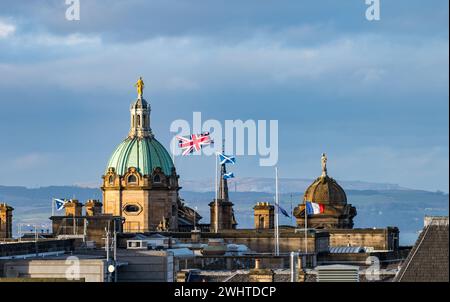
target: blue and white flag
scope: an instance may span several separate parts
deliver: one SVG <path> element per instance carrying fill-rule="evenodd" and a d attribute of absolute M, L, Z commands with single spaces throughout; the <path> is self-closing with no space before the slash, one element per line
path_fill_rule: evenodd
<path fill-rule="evenodd" d="M 235 177 L 233 172 L 228 172 L 230 173 L 226 173 L 223 175 L 223 179 L 226 179 L 224 180 L 230 179 Z"/>
<path fill-rule="evenodd" d="M 220 162 L 220 165 L 227 164 L 234 164 L 236 163 L 236 159 L 235 156 L 231 156 L 225 155 L 221 153 L 218 153 L 219 158 Z"/>
<path fill-rule="evenodd" d="M 291 217 L 288 212 L 279 205 L 277 204 L 274 205 L 278 208 L 279 213 L 280 212 L 285 216 L 289 218 Z"/>
<path fill-rule="evenodd" d="M 66 200 L 60 199 L 56 199 L 55 197 L 54 201 L 55 203 L 55 207 L 57 211 L 58 211 L 62 210 L 67 202 Z"/>

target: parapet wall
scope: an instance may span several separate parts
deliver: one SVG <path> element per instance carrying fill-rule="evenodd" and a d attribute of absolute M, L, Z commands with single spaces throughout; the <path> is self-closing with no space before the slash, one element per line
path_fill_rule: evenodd
<path fill-rule="evenodd" d="M 329 230 L 330 238 L 330 247 L 347 246 L 357 246 L 373 248 L 375 250 L 398 250 L 399 246 L 399 230 L 395 227 L 386 227 L 388 228 L 376 229 L 341 229 Z"/>
<path fill-rule="evenodd" d="M 227 230 L 217 233 L 201 232 L 200 243 L 208 243 L 208 239 L 220 238 L 224 239 L 224 242 L 230 244 L 241 244 L 245 245 L 251 250 L 260 253 L 273 253 L 275 248 L 274 230 L 238 229 L 240 230 Z M 295 251 L 305 252 L 305 235 L 303 231 L 295 232 L 295 229 L 280 229 L 279 241 L 281 254 Z M 315 232 L 308 232 L 307 243 L 308 252 L 328 252 L 329 242 L 329 235 L 327 231 L 321 231 Z M 165 236 L 174 238 L 181 242 L 188 243 L 192 243 L 191 233 L 166 232 L 168 233 L 160 233 Z M 122 239 L 120 241 L 124 242 L 127 236 L 121 235 Z M 146 233 L 147 236 L 155 233 Z"/>

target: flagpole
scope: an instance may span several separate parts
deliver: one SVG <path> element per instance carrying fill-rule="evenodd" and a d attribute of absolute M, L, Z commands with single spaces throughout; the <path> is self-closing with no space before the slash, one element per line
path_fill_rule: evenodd
<path fill-rule="evenodd" d="M 52 217 L 53 217 L 55 213 L 54 212 L 54 205 L 55 201 L 53 197 L 52 199 Z"/>
<path fill-rule="evenodd" d="M 293 207 L 292 196 L 292 192 L 290 195 L 290 205 L 291 209 L 290 207 L 291 221 L 291 226 L 293 223 L 293 219 L 294 215 L 293 214 Z"/>
<path fill-rule="evenodd" d="M 218 156 L 216 152 L 215 157 L 216 157 L 215 160 L 215 233 L 218 233 L 218 227 L 219 223 L 218 218 L 218 180 L 217 173 L 218 175 Z"/>
<path fill-rule="evenodd" d="M 275 256 L 279 256 L 279 216 L 279 209 L 278 182 L 278 169 L 279 168 L 275 167 L 276 178 L 275 195 L 275 201 L 276 207 L 275 205 L 276 210 L 275 215 Z"/>
<path fill-rule="evenodd" d="M 175 160 L 175 142 L 176 141 L 172 140 L 171 148 L 172 156 L 173 165 L 176 169 Z"/>
<path fill-rule="evenodd" d="M 305 201 L 305 237 L 304 241 L 305 247 L 305 254 L 309 253 L 308 252 L 307 239 L 307 216 L 308 218 L 307 209 L 307 201 Z"/>

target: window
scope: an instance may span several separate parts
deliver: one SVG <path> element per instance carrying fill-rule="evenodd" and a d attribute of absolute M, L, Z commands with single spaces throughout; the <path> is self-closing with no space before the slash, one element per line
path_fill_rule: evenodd
<path fill-rule="evenodd" d="M 114 176 L 110 176 L 108 181 L 109 183 L 109 185 L 113 185 L 114 183 Z"/>
<path fill-rule="evenodd" d="M 138 205 L 132 204 L 130 204 L 125 206 L 124 210 L 129 213 L 136 213 L 140 211 L 140 207 Z"/>
<path fill-rule="evenodd" d="M 260 216 L 259 221 L 259 228 L 265 228 L 265 226 L 264 217 L 262 216 Z"/>
<path fill-rule="evenodd" d="M 128 178 L 128 183 L 136 183 L 137 181 L 137 179 L 135 175 L 130 175 Z"/>
<path fill-rule="evenodd" d="M 139 114 L 137 117 L 137 126 L 140 127 L 141 125 L 141 119 Z"/>
<path fill-rule="evenodd" d="M 153 179 L 153 182 L 156 183 L 160 183 L 161 181 L 161 179 L 159 175 L 155 175 Z"/>

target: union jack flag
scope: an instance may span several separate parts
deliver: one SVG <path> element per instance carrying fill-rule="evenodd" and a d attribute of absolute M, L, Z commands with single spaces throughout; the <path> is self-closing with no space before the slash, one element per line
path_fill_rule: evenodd
<path fill-rule="evenodd" d="M 201 134 L 193 134 L 188 138 L 180 136 L 176 136 L 179 141 L 179 147 L 183 150 L 182 155 L 185 156 L 190 154 L 194 152 L 194 151 L 198 151 L 204 146 L 209 145 L 215 143 L 211 140 L 209 131 Z"/>

